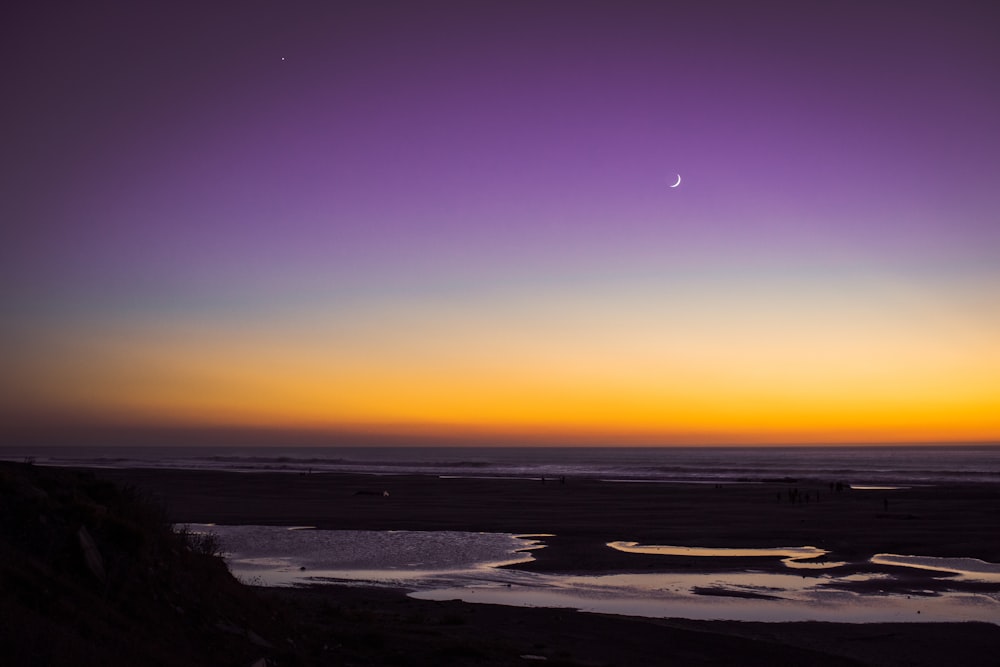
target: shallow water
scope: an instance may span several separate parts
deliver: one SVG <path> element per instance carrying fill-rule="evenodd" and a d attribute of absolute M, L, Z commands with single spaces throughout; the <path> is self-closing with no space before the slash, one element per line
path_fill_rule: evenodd
<path fill-rule="evenodd" d="M 967 558 L 949 558 L 887 554 L 878 554 L 872 557 L 871 562 L 875 564 L 888 565 L 940 572 L 957 575 L 958 579 L 963 581 L 1000 582 L 1000 564 L 988 563 L 979 559 Z"/>
<path fill-rule="evenodd" d="M 549 586 L 540 586 L 537 581 L 529 587 L 511 586 L 451 587 L 410 593 L 415 598 L 437 600 L 459 599 L 471 602 L 526 606 L 565 607 L 583 611 L 652 617 L 772 622 L 817 621 L 862 623 L 867 622 L 937 622 L 982 621 L 996 623 L 1000 613 L 1000 600 L 981 594 L 949 594 L 932 597 L 919 597 L 895 595 L 865 595 L 804 585 L 800 582 L 783 584 L 764 575 L 750 575 L 753 585 L 740 584 L 729 577 L 720 578 L 713 575 L 669 575 L 644 574 L 560 578 Z M 742 597 L 748 592 L 766 592 L 766 597 Z M 695 589 L 712 592 L 694 593 Z"/>
<path fill-rule="evenodd" d="M 551 606 L 614 614 L 700 619 L 760 621 L 923 622 L 983 621 L 1000 624 L 1000 588 L 988 592 L 922 591 L 899 594 L 846 590 L 852 586 L 893 579 L 890 574 L 849 572 L 839 576 L 835 570 L 781 572 L 748 571 L 703 572 L 617 573 L 594 576 L 541 574 L 497 566 L 531 560 L 530 550 L 540 547 L 538 536 L 442 531 L 334 531 L 268 526 L 226 526 L 202 525 L 191 529 L 215 533 L 224 547 L 229 567 L 240 580 L 261 585 L 282 586 L 316 583 L 393 586 L 409 589 L 414 598 L 529 606 Z M 815 557 L 821 550 L 810 548 L 743 550 L 777 556 Z M 883 555 L 875 564 L 920 567 L 911 557 Z M 948 573 L 970 564 L 971 559 L 947 559 Z M 978 561 L 989 578 L 999 566 Z M 720 555 L 705 555 L 706 568 Z"/>
<path fill-rule="evenodd" d="M 317 530 L 309 527 L 237 526 L 201 524 L 191 526 L 191 531 L 215 533 L 222 544 L 227 564 L 236 577 L 248 582 L 271 586 L 293 585 L 331 579 L 395 585 L 405 582 L 409 585 L 451 573 L 472 576 L 478 573 L 487 573 L 497 567 L 532 560 L 528 550 L 539 547 L 537 540 L 507 534 L 448 531 L 341 531 Z"/>
<path fill-rule="evenodd" d="M 812 546 L 750 549 L 746 548 L 714 548 L 679 546 L 641 545 L 635 542 L 618 541 L 606 544 L 610 548 L 627 553 L 688 556 L 723 558 L 728 557 L 780 557 L 783 564 L 787 567 L 795 569 L 829 569 L 844 566 L 846 562 L 814 561 L 830 552 Z"/>

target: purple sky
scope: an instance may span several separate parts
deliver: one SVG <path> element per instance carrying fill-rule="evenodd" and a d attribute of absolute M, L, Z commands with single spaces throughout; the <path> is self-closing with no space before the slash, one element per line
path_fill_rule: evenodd
<path fill-rule="evenodd" d="M 115 415 L 115 398 L 89 400 L 64 389 L 92 376 L 75 372 L 90 348 L 73 343 L 122 332 L 119 349 L 142 349 L 139 359 L 157 357 L 136 330 L 206 322 L 234 337 L 281 317 L 297 332 L 313 320 L 378 323 L 426 303 L 426 318 L 441 321 L 443 304 L 470 316 L 518 317 L 512 303 L 550 299 L 553 307 L 601 292 L 600 305 L 633 303 L 632 314 L 656 309 L 656 291 L 705 294 L 705 312 L 733 313 L 722 297 L 750 289 L 753 304 L 783 304 L 776 331 L 803 305 L 855 296 L 862 301 L 883 289 L 920 301 L 923 315 L 900 319 L 890 338 L 923 319 L 952 318 L 974 334 L 987 368 L 999 363 L 1000 307 L 1000 52 L 992 4 L 985 2 L 346 2 L 72 3 L 56 8 L 30 3 L 4 13 L 1 275 L 5 349 L 15 364 L 3 392 L 33 409 Z M 380 359 L 409 344 L 401 333 L 370 354 Z M 976 394 L 984 406 L 1000 401 L 996 387 Z M 173 336 L 177 347 L 199 346 L 198 339 Z M 109 369 L 131 362 L 109 351 Z M 251 348 L 284 345 L 279 334 Z M 169 404 L 147 408 L 174 420 Z M 941 333 L 940 345 L 965 345 Z M 153 371 L 136 386 L 157 383 Z M 531 335 L 510 322 L 511 335 Z M 880 311 L 874 300 L 859 310 Z"/>

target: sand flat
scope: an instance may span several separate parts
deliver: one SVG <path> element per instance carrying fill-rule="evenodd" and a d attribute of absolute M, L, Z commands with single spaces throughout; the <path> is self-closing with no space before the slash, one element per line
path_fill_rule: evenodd
<path fill-rule="evenodd" d="M 811 502 L 788 502 L 785 483 L 714 485 L 681 484 L 618 484 L 589 479 L 568 479 L 564 485 L 525 479 L 444 479 L 428 476 L 384 476 L 337 474 L 237 473 L 173 470 L 101 470 L 102 476 L 139 487 L 163 501 L 175 522 L 302 526 L 347 530 L 457 530 L 550 535 L 532 561 L 514 566 L 528 571 L 590 575 L 615 572 L 697 571 L 706 567 L 705 558 L 623 553 L 605 546 L 614 541 L 730 548 L 760 548 L 811 545 L 829 551 L 827 558 L 856 562 L 880 553 L 980 559 L 988 563 L 1000 563 L 1000 484 L 913 487 L 908 489 L 834 491 L 823 485 L 808 489 Z M 322 586 L 323 590 L 284 590 L 277 594 L 321 605 L 369 609 L 383 633 L 408 633 L 406 617 L 448 618 L 442 638 L 519 642 L 551 655 L 587 656 L 575 664 L 661 664 L 665 655 L 690 664 L 723 664 L 738 657 L 740 664 L 986 665 L 995 665 L 995 647 L 1000 644 L 1000 625 L 985 623 L 761 623 L 639 618 L 405 598 L 400 592 Z M 877 593 L 890 582 L 922 591 L 951 582 L 935 573 L 888 566 L 891 577 L 858 578 L 857 587 Z M 787 571 L 777 558 L 713 559 L 712 567 Z M 359 490 L 377 490 L 379 494 L 355 495 Z M 997 585 L 985 584 L 994 595 Z"/>

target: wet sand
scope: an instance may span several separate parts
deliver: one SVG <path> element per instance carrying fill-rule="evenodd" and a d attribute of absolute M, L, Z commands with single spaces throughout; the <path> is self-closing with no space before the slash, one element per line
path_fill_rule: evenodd
<path fill-rule="evenodd" d="M 973 558 L 1000 563 L 1000 485 L 941 486 L 891 490 L 835 490 L 827 483 L 784 482 L 722 485 L 623 483 L 585 479 L 551 480 L 450 478 L 330 474 L 239 473 L 147 470 L 100 470 L 99 476 L 140 487 L 163 502 L 174 522 L 314 526 L 327 529 L 496 531 L 520 534 L 551 533 L 545 548 L 534 552 L 535 561 L 515 567 L 542 572 L 569 573 L 634 572 L 705 567 L 703 558 L 632 554 L 606 548 L 608 541 L 711 547 L 767 547 L 814 546 L 829 550 L 828 560 L 864 561 L 876 553 Z M 464 619 L 453 631 L 501 637 L 501 628 L 519 628 L 522 637 L 538 635 L 552 658 L 559 651 L 575 656 L 573 664 L 604 664 L 614 662 L 597 637 L 635 643 L 619 664 L 657 664 L 664 651 L 685 642 L 718 658 L 739 650 L 743 664 L 781 664 L 763 656 L 776 645 L 786 651 L 786 664 L 803 664 L 796 650 L 819 650 L 829 661 L 808 657 L 810 664 L 939 664 L 997 665 L 996 653 L 985 648 L 1000 646 L 1000 626 L 988 624 L 924 624 L 738 623 L 609 617 L 556 610 L 523 609 L 413 600 L 396 593 L 349 589 L 329 589 L 322 592 L 284 591 L 283 596 L 319 595 L 343 605 L 368 605 L 382 627 L 390 627 L 398 609 L 420 609 L 423 615 L 452 605 L 451 617 Z M 778 559 L 712 559 L 712 569 L 783 569 Z M 935 588 L 942 580 L 930 574 L 892 568 L 898 587 Z M 593 663 L 579 662 L 584 642 L 591 644 L 589 654 L 604 656 Z M 727 638 L 707 642 L 716 648 L 697 647 L 707 633 Z M 757 663 L 751 645 L 763 650 Z"/>
<path fill-rule="evenodd" d="M 101 470 L 101 476 L 142 487 L 164 502 L 175 522 L 280 525 L 311 525 L 327 529 L 384 530 L 455 530 L 553 534 L 529 568 L 553 573 L 657 569 L 667 560 L 674 565 L 691 565 L 692 558 L 625 554 L 605 547 L 606 542 L 619 541 L 686 546 L 747 548 L 813 546 L 829 550 L 829 559 L 855 561 L 877 553 L 974 558 L 1000 563 L 1000 485 L 926 487 L 892 490 L 831 490 L 828 484 L 780 483 L 715 485 L 606 482 L 586 479 L 552 480 L 451 478 L 331 474 L 233 473 L 197 471 Z M 789 492 L 798 489 L 798 501 L 792 502 Z"/>

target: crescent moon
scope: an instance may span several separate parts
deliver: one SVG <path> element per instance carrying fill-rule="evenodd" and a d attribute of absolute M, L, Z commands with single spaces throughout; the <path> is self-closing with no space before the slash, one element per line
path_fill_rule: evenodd
<path fill-rule="evenodd" d="M 675 188 L 679 186 L 681 182 L 681 178 L 680 174 L 677 174 L 677 179 L 675 183 L 668 187 Z"/>

